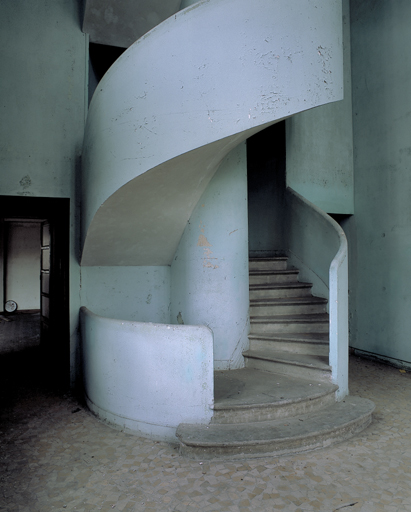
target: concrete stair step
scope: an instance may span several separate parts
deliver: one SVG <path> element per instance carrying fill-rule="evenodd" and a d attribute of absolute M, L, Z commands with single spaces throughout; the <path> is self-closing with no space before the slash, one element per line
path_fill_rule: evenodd
<path fill-rule="evenodd" d="M 307 297 L 311 296 L 311 292 L 312 284 L 308 283 L 296 282 L 294 283 L 268 284 L 251 284 L 249 287 L 249 292 L 250 300 L 279 298 L 298 297 Z"/>
<path fill-rule="evenodd" d="M 198 460 L 208 460 L 222 458 L 243 458 L 261 456 L 280 456 L 307 451 L 329 446 L 347 439 L 360 432 L 371 423 L 374 404 L 369 400 L 351 396 L 330 406 L 313 413 L 292 417 L 260 422 L 233 424 L 217 424 L 203 425 L 179 424 L 176 435 L 180 442 L 180 454 Z"/>
<path fill-rule="evenodd" d="M 295 353 L 267 348 L 260 350 L 250 349 L 242 353 L 246 362 L 246 367 L 280 374 L 293 376 L 301 378 L 317 380 L 319 382 L 330 382 L 331 376 L 331 368 L 328 364 L 328 356 Z"/>
<path fill-rule="evenodd" d="M 274 284 L 281 283 L 298 282 L 298 277 L 299 271 L 296 269 L 286 269 L 282 270 L 249 270 L 249 281 L 251 285 L 258 284 Z"/>
<path fill-rule="evenodd" d="M 324 298 L 309 296 L 305 297 L 294 297 L 271 299 L 256 299 L 250 300 L 250 315 L 255 316 L 287 315 L 294 314 L 309 314 L 326 313 L 328 301 Z"/>
<path fill-rule="evenodd" d="M 328 314 L 324 313 L 322 314 L 283 315 L 263 316 L 250 316 L 251 334 L 263 333 L 267 334 L 288 333 L 296 333 L 300 332 L 313 333 L 329 333 L 329 318 Z"/>
<path fill-rule="evenodd" d="M 260 335 L 256 334 L 249 334 L 250 349 L 259 351 L 270 350 L 300 354 L 306 354 L 319 355 L 327 358 L 329 354 L 329 337 L 327 333 L 295 333 L 289 334 L 285 333 L 276 335 L 264 334 Z"/>
<path fill-rule="evenodd" d="M 315 411 L 334 403 L 337 386 L 331 383 L 319 383 L 318 381 L 298 378 L 258 370 L 250 368 L 244 368 L 239 370 L 223 371 L 216 371 L 214 375 L 214 388 L 215 400 L 213 408 L 214 412 L 212 423 L 240 423 L 262 421 L 288 417 Z"/>
<path fill-rule="evenodd" d="M 249 271 L 258 270 L 284 270 L 287 268 L 287 264 L 288 258 L 286 257 L 274 257 L 270 258 L 249 258 Z"/>

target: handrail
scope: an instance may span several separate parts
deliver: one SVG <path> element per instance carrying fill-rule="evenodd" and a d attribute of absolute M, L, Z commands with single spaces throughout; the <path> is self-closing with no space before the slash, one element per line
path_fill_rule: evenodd
<path fill-rule="evenodd" d="M 348 394 L 348 251 L 347 240 L 344 232 L 337 222 L 319 208 L 288 186 L 286 193 L 288 246 L 291 254 L 304 263 L 306 275 L 301 277 L 310 279 L 320 287 L 325 285 L 328 289 L 330 325 L 330 338 L 329 363 L 332 369 L 332 381 L 340 387 L 336 396 L 339 401 Z"/>

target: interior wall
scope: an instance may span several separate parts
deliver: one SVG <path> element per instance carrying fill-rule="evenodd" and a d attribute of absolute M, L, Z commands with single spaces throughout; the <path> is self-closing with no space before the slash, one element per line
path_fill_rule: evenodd
<path fill-rule="evenodd" d="M 411 295 L 409 281 L 411 270 L 411 144 L 410 140 L 411 126 L 411 51 L 411 33 L 410 29 L 411 3 L 407 0 L 391 2 L 380 0 L 351 0 L 351 15 L 354 155 L 355 173 L 355 215 L 344 223 L 350 249 L 350 287 L 351 345 L 356 348 L 388 358 L 395 362 L 411 363 L 411 343 L 409 334 L 411 330 Z"/>
<path fill-rule="evenodd" d="M 18 306 L 18 310 L 40 310 L 40 223 L 30 222 L 6 222 L 7 241 L 6 246 L 7 255 L 5 277 L 6 281 L 5 286 L 6 291 L 5 300 L 14 300 Z"/>
<path fill-rule="evenodd" d="M 249 327 L 248 252 L 246 145 L 242 143 L 225 158 L 195 208 L 188 222 L 171 266 L 171 319 L 173 323 L 196 325 L 205 325 L 212 329 L 214 336 L 214 369 L 231 369 L 244 366 L 242 351 L 247 348 Z"/>
<path fill-rule="evenodd" d="M 269 257 L 285 253 L 286 249 L 284 235 L 284 216 L 285 206 L 284 202 L 285 182 L 285 122 L 280 122 L 258 133 L 247 140 L 248 205 L 249 257 Z"/>
<path fill-rule="evenodd" d="M 81 298 L 82 304 L 95 314 L 103 317 L 142 322 L 170 323 L 170 266 L 146 267 L 81 267 Z"/>
<path fill-rule="evenodd" d="M 0 2 L 0 95 L 2 99 L 0 131 L 0 157 L 1 161 L 0 188 L 2 194 L 12 196 L 53 197 L 70 198 L 71 209 L 70 268 L 70 317 L 72 376 L 74 376 L 75 359 L 78 337 L 79 286 L 78 243 L 78 205 L 76 195 L 76 182 L 79 166 L 87 104 L 86 87 L 87 63 L 87 40 L 80 27 L 80 0 L 37 0 L 17 0 L 12 2 Z"/>
<path fill-rule="evenodd" d="M 338 102 L 327 104 L 293 116 L 286 121 L 287 161 L 287 185 L 327 213 L 342 214 L 354 214 L 354 182 L 351 81 L 350 44 L 350 12 L 349 0 L 342 0 L 343 12 L 343 48 L 344 70 L 344 99 Z M 327 60 L 332 56 L 327 49 L 320 46 L 317 52 Z M 333 77 L 331 73 L 326 73 L 324 68 L 323 79 L 325 83 L 332 83 Z"/>

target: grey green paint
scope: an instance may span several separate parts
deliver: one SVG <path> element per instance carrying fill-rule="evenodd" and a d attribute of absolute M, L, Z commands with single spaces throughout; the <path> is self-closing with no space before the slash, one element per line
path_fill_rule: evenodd
<path fill-rule="evenodd" d="M 411 63 L 411 32 L 410 28 L 411 4 L 408 0 L 398 0 L 394 2 L 354 0 L 351 4 L 354 158 L 355 174 L 355 215 L 342 224 L 348 236 L 350 251 L 350 285 L 351 345 L 360 350 L 388 358 L 397 364 L 411 364 L 411 296 L 410 289 L 411 259 Z"/>
<path fill-rule="evenodd" d="M 214 334 L 214 369 L 226 369 L 242 367 L 244 363 L 241 351 L 247 348 L 249 324 L 248 317 L 249 302 L 248 289 L 248 251 L 246 150 L 244 142 L 233 150 L 223 161 L 195 208 L 185 229 L 171 266 L 171 318 L 173 323 L 177 323 L 178 318 L 186 324 L 203 324 L 211 328 Z"/>
<path fill-rule="evenodd" d="M 113 267 L 82 267 L 81 274 L 82 279 L 81 296 L 82 304 L 99 316 L 142 322 L 171 323 L 170 316 L 170 288 L 170 266 L 141 267 L 115 266 Z"/>
<path fill-rule="evenodd" d="M 80 274 L 78 246 L 79 226 L 79 206 L 76 188 L 79 179 L 80 161 L 87 104 L 86 92 L 87 74 L 87 36 L 80 31 L 80 3 L 74 0 L 58 0 L 33 2 L 29 0 L 17 0 L 12 2 L 0 2 L 0 70 L 1 121 L 0 126 L 0 190 L 2 195 L 70 198 L 71 208 L 70 263 L 70 322 L 72 379 L 79 366 L 77 358 Z"/>
<path fill-rule="evenodd" d="M 343 0 L 344 94 L 344 101 L 328 104 L 296 115 L 286 121 L 287 167 L 287 185 L 291 187 L 327 213 L 342 214 L 354 214 L 354 181 L 351 94 L 349 0 Z M 325 54 L 326 59 L 332 58 L 332 54 L 325 48 L 319 48 L 317 52 Z M 323 80 L 332 84 L 333 78 L 332 73 L 323 73 Z"/>

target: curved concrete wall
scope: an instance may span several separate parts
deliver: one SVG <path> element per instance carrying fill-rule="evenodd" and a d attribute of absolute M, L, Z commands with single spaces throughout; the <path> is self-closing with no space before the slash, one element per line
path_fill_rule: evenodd
<path fill-rule="evenodd" d="M 139 267 L 116 266 L 108 267 L 81 267 L 81 304 L 100 316 L 138 322 L 149 322 L 169 324 L 173 323 L 170 319 L 171 297 L 171 270 L 169 266 Z M 201 322 L 192 322 L 196 324 Z"/>
<path fill-rule="evenodd" d="M 82 350 L 85 393 L 89 407 L 100 419 L 118 428 L 157 439 L 175 441 L 175 430 L 179 423 L 208 423 L 212 417 L 213 393 L 213 334 L 207 327 L 131 322 L 100 317 L 83 307 L 80 313 L 82 337 Z"/>
<path fill-rule="evenodd" d="M 224 160 L 195 208 L 185 229 L 171 267 L 171 316 L 173 322 L 180 321 L 190 324 L 204 324 L 212 329 L 214 336 L 214 370 L 224 370 L 244 367 L 242 352 L 248 348 L 249 314 L 248 246 L 247 203 L 247 181 L 246 148 L 244 142 L 230 153 Z"/>
<path fill-rule="evenodd" d="M 286 191 L 287 217 L 287 229 L 286 229 L 290 263 L 295 265 L 301 270 L 300 275 L 301 279 L 313 283 L 313 290 L 314 294 L 329 298 L 330 332 L 330 342 L 329 363 L 332 368 L 332 381 L 339 386 L 336 396 L 340 400 L 348 394 L 348 251 L 346 237 L 343 230 L 330 216 L 288 187 Z"/>
<path fill-rule="evenodd" d="M 126 51 L 108 72 L 98 88 L 91 104 L 87 123 L 83 155 L 83 232 L 85 236 L 82 265 L 170 265 L 190 214 L 222 159 L 243 140 L 270 123 L 304 110 L 342 98 L 341 0 L 330 0 L 320 4 L 313 0 L 291 4 L 288 0 L 204 0 L 178 13 L 155 28 Z"/>

